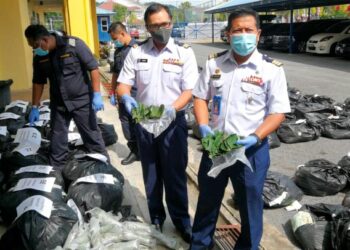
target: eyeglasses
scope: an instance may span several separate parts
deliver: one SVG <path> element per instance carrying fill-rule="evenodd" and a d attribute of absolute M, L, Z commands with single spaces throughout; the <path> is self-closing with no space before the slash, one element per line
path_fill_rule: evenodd
<path fill-rule="evenodd" d="M 147 28 L 152 31 L 157 31 L 161 28 L 170 28 L 172 23 L 170 22 L 162 22 L 164 23 L 156 24 L 151 24 L 147 25 Z"/>

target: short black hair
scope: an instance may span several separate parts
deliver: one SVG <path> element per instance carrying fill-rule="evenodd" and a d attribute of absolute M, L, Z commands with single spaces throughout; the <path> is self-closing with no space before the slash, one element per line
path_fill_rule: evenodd
<path fill-rule="evenodd" d="M 32 24 L 27 27 L 25 31 L 25 36 L 27 39 L 31 39 L 34 41 L 36 41 L 43 37 L 48 36 L 50 36 L 50 34 L 48 30 L 42 25 L 36 24 Z"/>
<path fill-rule="evenodd" d="M 256 25 L 257 29 L 260 29 L 260 21 L 258 13 L 252 9 L 248 8 L 239 8 L 235 10 L 229 15 L 228 21 L 227 32 L 228 30 L 229 32 L 232 27 L 232 21 L 237 18 L 242 17 L 248 16 L 252 16 L 254 17 L 256 21 Z"/>
<path fill-rule="evenodd" d="M 170 10 L 168 6 L 162 4 L 156 3 L 154 3 L 147 7 L 147 8 L 144 14 L 144 21 L 146 25 L 147 23 L 148 17 L 153 14 L 156 13 L 160 12 L 163 9 L 167 12 L 170 18 L 171 19 L 172 19 L 172 15 Z"/>
<path fill-rule="evenodd" d="M 119 22 L 115 22 L 111 23 L 110 27 L 109 25 L 108 33 L 115 33 L 121 30 L 125 32 L 127 32 L 126 27 L 124 24 L 118 21 Z"/>

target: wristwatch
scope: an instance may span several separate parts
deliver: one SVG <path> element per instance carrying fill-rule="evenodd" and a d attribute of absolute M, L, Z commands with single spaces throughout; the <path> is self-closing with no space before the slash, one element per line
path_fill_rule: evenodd
<path fill-rule="evenodd" d="M 258 135 L 254 133 L 250 134 L 250 136 L 253 136 L 257 139 L 257 143 L 254 145 L 258 147 L 259 146 L 262 144 L 262 141 Z"/>

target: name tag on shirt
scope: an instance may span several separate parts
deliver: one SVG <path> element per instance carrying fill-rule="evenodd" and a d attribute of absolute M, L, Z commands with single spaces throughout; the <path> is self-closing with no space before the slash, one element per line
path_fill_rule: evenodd
<path fill-rule="evenodd" d="M 73 56 L 69 53 L 67 53 L 60 56 L 61 59 L 67 58 Z"/>
<path fill-rule="evenodd" d="M 214 73 L 215 74 L 211 75 L 211 79 L 220 79 L 221 77 L 221 70 L 218 68 L 217 68 Z"/>
<path fill-rule="evenodd" d="M 139 58 L 138 60 L 137 58 L 137 63 L 147 63 L 148 61 L 148 59 Z"/>
<path fill-rule="evenodd" d="M 216 115 L 220 115 L 221 111 L 221 105 L 222 97 L 218 95 L 215 95 L 213 98 L 212 110 L 212 114 Z"/>

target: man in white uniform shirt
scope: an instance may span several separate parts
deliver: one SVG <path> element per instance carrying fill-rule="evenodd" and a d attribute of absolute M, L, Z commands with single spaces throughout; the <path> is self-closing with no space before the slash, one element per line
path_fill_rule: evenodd
<path fill-rule="evenodd" d="M 196 118 L 202 137 L 212 134 L 216 131 L 222 131 L 228 134 L 239 134 L 240 140 L 236 143 L 245 147 L 247 156 L 253 168 L 253 172 L 242 163 L 238 162 L 222 171 L 215 179 L 207 175 L 212 165 L 212 161 L 206 152 L 203 154 L 198 174 L 199 190 L 199 196 L 192 234 L 191 249 L 211 249 L 213 245 L 213 236 L 224 192 L 230 178 L 232 182 L 241 217 L 241 233 L 234 249 L 244 249 L 257 250 L 262 236 L 263 226 L 263 209 L 262 192 L 267 171 L 270 163 L 269 152 L 269 147 L 266 137 L 272 132 L 277 129 L 285 117 L 284 113 L 290 112 L 290 108 L 284 71 L 279 62 L 259 53 L 256 47 L 260 35 L 259 20 L 256 12 L 249 9 L 238 9 L 229 15 L 227 33 L 232 49 L 210 56 L 193 92 L 194 98 L 194 110 Z M 208 112 L 208 101 L 212 101 L 212 112 Z M 209 115 L 212 120 L 209 125 Z"/>
<path fill-rule="evenodd" d="M 185 241 L 189 242 L 191 238 L 191 228 L 188 210 L 187 180 L 185 171 L 188 160 L 187 137 L 188 135 L 184 113 L 184 109 L 192 97 L 192 91 L 198 79 L 198 73 L 197 64 L 194 53 L 188 45 L 175 42 L 170 36 L 172 27 L 172 17 L 168 7 L 160 4 L 152 4 L 147 9 L 144 16 L 146 27 L 152 37 L 137 47 L 132 48 L 126 58 L 118 79 L 119 84 L 118 95 L 129 113 L 134 108 L 138 106 L 138 102 L 147 105 L 165 105 L 165 111 L 170 117 L 174 117 L 174 121 L 170 125 L 161 135 L 155 138 L 138 124 L 136 128 L 136 135 L 138 143 L 149 210 L 151 222 L 161 231 L 166 216 L 163 201 L 163 188 L 164 188 L 166 201 L 170 216 L 175 226 Z M 135 99 L 130 96 L 130 89 L 134 84 L 137 88 L 137 95 Z"/>

